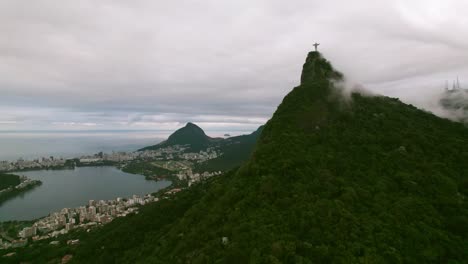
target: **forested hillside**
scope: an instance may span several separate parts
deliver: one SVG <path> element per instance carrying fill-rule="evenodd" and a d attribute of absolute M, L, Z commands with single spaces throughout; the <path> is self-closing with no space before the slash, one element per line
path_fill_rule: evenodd
<path fill-rule="evenodd" d="M 83 235 L 80 247 L 65 249 L 58 253 L 48 247 L 49 259 L 65 253 L 73 254 L 74 263 L 465 263 L 468 258 L 468 129 L 461 124 L 440 118 L 392 98 L 366 95 L 355 93 L 347 98 L 334 86 L 344 78 L 317 52 L 310 52 L 305 63 L 300 84 L 287 95 L 261 133 L 251 159 L 239 169 L 193 186 L 169 199 L 146 207 L 137 215 L 115 221 L 104 227 Z"/>
<path fill-rule="evenodd" d="M 222 154 L 218 157 L 204 162 L 196 165 L 194 170 L 198 172 L 211 171 L 226 171 L 232 169 L 241 165 L 248 160 L 263 129 L 263 126 L 262 126 L 252 133 L 248 135 L 244 135 L 232 137 L 220 141 L 215 144 Z"/>
<path fill-rule="evenodd" d="M 19 176 L 10 174 L 0 173 L 0 190 L 5 189 L 9 187 L 18 185 L 21 181 Z"/>
<path fill-rule="evenodd" d="M 155 150 L 172 146 L 177 145 L 188 145 L 188 151 L 197 152 L 205 149 L 215 142 L 221 140 L 217 138 L 212 138 L 206 135 L 202 129 L 196 125 L 192 123 L 187 123 L 184 127 L 177 130 L 170 135 L 168 139 L 158 144 L 140 149 L 139 151 L 150 150 Z"/>
<path fill-rule="evenodd" d="M 138 247 L 126 250 L 124 246 L 103 230 L 78 254 L 77 259 L 90 260 L 87 256 L 106 255 L 122 261 L 136 258 L 146 261 L 174 263 L 181 262 L 203 263 L 216 261 L 236 263 L 255 262 L 272 263 L 329 262 L 340 263 L 360 262 L 375 263 L 383 262 L 394 263 L 401 262 L 412 263 L 462 261 L 467 260 L 468 208 L 466 197 L 468 193 L 468 130 L 461 124 L 442 119 L 391 98 L 353 94 L 351 98 L 345 98 L 333 87 L 342 77 L 319 53 L 313 52 L 308 55 L 301 78 L 302 84 L 287 95 L 272 118 L 265 126 L 251 160 L 237 172 L 219 179 L 204 188 L 201 199 L 193 199 L 193 204 L 179 217 L 162 228 L 146 230 Z M 108 249 L 101 247 L 108 243 L 116 246 Z M 226 244 L 221 243 L 223 236 L 229 240 Z M 142 226 L 146 220 L 141 215 Z M 114 227 L 110 226 L 105 229 L 109 231 Z"/>

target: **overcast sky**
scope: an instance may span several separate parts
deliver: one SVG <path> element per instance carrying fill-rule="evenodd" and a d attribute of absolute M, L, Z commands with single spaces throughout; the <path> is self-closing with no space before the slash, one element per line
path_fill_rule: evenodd
<path fill-rule="evenodd" d="M 62 129 L 176 129 L 188 121 L 195 122 L 207 130 L 253 130 L 268 120 L 284 96 L 299 83 L 301 69 L 307 54 L 315 41 L 320 42 L 320 51 L 354 83 L 360 83 L 370 90 L 430 109 L 436 96 L 444 87 L 445 80 L 452 80 L 459 76 L 463 87 L 468 87 L 468 0 L 403 0 L 383 1 L 367 0 L 343 1 L 333 0 L 321 1 L 247 0 L 225 1 L 215 0 L 185 1 L 169 1 L 147 0 L 123 1 L 91 0 L 69 1 L 58 0 L 42 1 L 0 0 L 0 130 Z"/>

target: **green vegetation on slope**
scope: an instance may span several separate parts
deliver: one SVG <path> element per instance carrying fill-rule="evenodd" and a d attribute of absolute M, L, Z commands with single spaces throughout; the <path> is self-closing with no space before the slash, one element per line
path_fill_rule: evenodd
<path fill-rule="evenodd" d="M 20 177 L 16 175 L 0 173 L 0 190 L 2 190 L 20 184 Z"/>
<path fill-rule="evenodd" d="M 151 177 L 155 176 L 156 177 L 165 178 L 170 176 L 174 173 L 173 172 L 167 169 L 162 168 L 151 163 L 152 162 L 138 161 L 134 161 L 122 168 L 122 171 L 129 173 L 136 174 L 145 175 L 143 176 Z"/>
<path fill-rule="evenodd" d="M 255 146 L 257 140 L 263 128 L 263 125 L 254 132 L 248 135 L 244 135 L 233 137 L 228 138 L 217 143 L 217 146 L 219 146 L 219 151 L 223 154 L 218 157 L 198 164 L 197 164 L 194 169 L 196 172 L 215 171 L 225 171 L 230 170 L 241 165 L 249 159 Z"/>
<path fill-rule="evenodd" d="M 39 181 L 35 181 L 34 184 L 29 185 L 20 189 L 13 188 L 9 189 L 10 187 L 14 187 L 20 184 L 21 182 L 20 176 L 11 174 L 0 173 L 0 205 L 4 203 L 6 201 L 19 195 L 21 195 L 30 190 L 42 184 L 43 183 Z"/>
<path fill-rule="evenodd" d="M 20 189 L 14 189 L 0 193 L 0 206 L 5 202 L 13 198 L 18 196 L 22 196 L 29 191 L 30 191 L 38 186 L 42 185 L 42 182 L 40 181 L 35 181 L 34 183 Z"/>
<path fill-rule="evenodd" d="M 333 88 L 329 78 L 340 79 L 340 74 L 333 71 L 330 65 L 316 53 L 311 53 L 305 66 L 301 86 L 297 87 L 285 98 L 272 118 L 265 127 L 251 161 L 234 176 L 221 178 L 221 184 L 214 184 L 207 189 L 207 194 L 167 230 L 155 230 L 139 251 L 142 260 L 168 262 L 198 262 L 221 261 L 237 263 L 250 261 L 270 263 L 275 262 L 297 263 L 303 261 L 348 263 L 353 262 L 436 262 L 466 259 L 468 208 L 466 201 L 468 177 L 468 152 L 466 148 L 468 141 L 468 130 L 459 124 L 444 120 L 393 99 L 382 97 L 370 97 L 354 94 L 351 101 L 346 101 Z M 221 243 L 221 237 L 228 237 L 230 241 L 225 247 Z M 135 256 L 131 249 L 125 253 Z M 93 255 L 102 253 L 97 249 Z"/>
<path fill-rule="evenodd" d="M 116 221 L 83 237 L 83 242 L 73 253 L 75 263 L 354 263 L 465 263 L 468 258 L 468 162 L 468 130 L 463 125 L 442 119 L 391 98 L 365 96 L 356 93 L 346 100 L 333 85 L 342 78 L 319 53 L 311 51 L 304 66 L 301 85 L 286 96 L 272 118 L 265 126 L 249 162 L 238 170 L 193 186 L 170 199 L 143 208 L 138 215 Z"/>
<path fill-rule="evenodd" d="M 147 147 L 140 149 L 140 151 L 149 150 L 155 150 L 175 145 L 189 145 L 189 151 L 196 152 L 206 149 L 212 142 L 216 142 L 218 139 L 208 137 L 201 128 L 196 125 L 192 123 L 187 123 L 186 126 L 177 130 L 172 134 L 171 134 L 167 140 L 160 143 L 156 145 Z"/>
<path fill-rule="evenodd" d="M 154 164 L 154 162 L 140 161 L 133 161 L 121 169 L 127 173 L 144 175 L 147 180 L 159 180 L 164 179 L 172 181 L 171 187 L 185 187 L 188 183 L 184 180 L 180 180 L 176 175 L 175 177 L 175 172 L 161 167 Z"/>

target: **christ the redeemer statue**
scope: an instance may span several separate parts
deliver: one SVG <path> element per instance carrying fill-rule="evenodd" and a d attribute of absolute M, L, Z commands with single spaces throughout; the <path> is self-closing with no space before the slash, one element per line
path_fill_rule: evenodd
<path fill-rule="evenodd" d="M 321 44 L 320 43 L 316 43 L 312 45 L 315 47 L 315 51 L 317 51 L 317 47 Z"/>

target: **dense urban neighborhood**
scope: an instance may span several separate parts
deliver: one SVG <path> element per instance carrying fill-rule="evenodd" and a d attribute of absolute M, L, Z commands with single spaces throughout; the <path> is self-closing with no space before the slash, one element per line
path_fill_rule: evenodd
<path fill-rule="evenodd" d="M 2 161 L 0 165 L 0 170 L 7 172 L 37 169 L 60 169 L 70 164 L 74 166 L 89 166 L 114 165 L 124 168 L 133 162 L 137 163 L 149 164 L 154 167 L 169 172 L 180 181 L 184 181 L 189 186 L 197 182 L 216 175 L 220 175 L 222 171 L 196 173 L 192 172 L 193 165 L 218 157 L 221 153 L 214 148 L 210 148 L 196 152 L 186 152 L 187 147 L 182 145 L 177 145 L 153 150 L 148 150 L 136 152 L 114 152 L 110 154 L 102 153 L 71 159 L 67 159 L 51 157 L 32 160 L 20 159 L 14 162 Z M 6 237 L 0 238 L 0 249 L 16 248 L 25 246 L 30 242 L 53 238 L 65 234 L 74 229 L 88 229 L 106 224 L 118 217 L 123 217 L 133 213 L 138 213 L 138 206 L 158 201 L 159 199 L 150 194 L 143 196 L 134 195 L 130 198 L 116 198 L 115 200 L 99 201 L 90 200 L 88 205 L 75 208 L 64 208 L 58 212 L 53 212 L 48 216 L 37 220 L 31 226 L 25 227 L 19 231 L 16 238 Z M 21 181 L 19 185 L 0 190 L 0 194 L 15 189 L 21 189 L 39 182 L 20 175 Z M 163 198 L 167 198 L 167 196 L 179 192 L 182 188 L 174 188 L 165 192 Z M 156 174 L 147 175 L 149 179 L 159 179 L 164 176 Z M 52 244 L 56 242 L 51 240 Z"/>
<path fill-rule="evenodd" d="M 15 161 L 0 161 L 0 172 L 7 172 L 37 169 L 58 169 L 67 167 L 97 165 L 102 165 L 103 163 L 114 164 L 124 163 L 136 160 L 142 160 L 146 161 L 151 160 L 183 160 L 192 161 L 198 163 L 203 162 L 218 157 L 221 153 L 214 148 L 209 148 L 196 152 L 187 152 L 187 146 L 181 145 L 177 145 L 173 146 L 170 146 L 156 150 L 149 150 L 133 152 L 114 152 L 109 154 L 101 152 L 93 155 L 84 155 L 77 158 L 64 159 L 51 156 L 32 160 L 26 160 L 21 158 Z"/>
<path fill-rule="evenodd" d="M 0 231 L 0 249 L 6 250 L 4 257 L 14 256 L 16 250 L 26 249 L 45 243 L 52 246 L 64 244 L 71 246 L 80 244 L 80 230 L 87 232 L 98 227 L 104 226 L 117 218 L 139 214 L 141 206 L 167 199 L 171 199 L 172 195 L 199 182 L 203 182 L 214 176 L 219 176 L 224 172 L 239 165 L 248 158 L 262 127 L 251 134 L 224 139 L 207 137 L 202 129 L 190 123 L 184 127 L 174 132 L 167 141 L 132 152 L 125 152 L 99 153 L 71 158 L 66 158 L 50 156 L 32 160 L 20 159 L 13 161 L 0 161 L 0 173 L 16 177 L 21 177 L 21 184 L 11 188 L 21 188 L 36 182 L 23 176 L 13 175 L 22 171 L 39 170 L 64 170 L 82 167 L 114 166 L 126 173 L 144 175 L 146 179 L 158 181 L 164 179 L 172 181 L 171 186 L 157 192 L 140 196 L 136 195 L 126 198 L 117 198 L 113 200 L 90 200 L 87 205 L 83 205 L 76 208 L 64 208 L 55 212 L 51 212 L 45 217 L 31 221 L 17 221 L 3 222 Z M 206 142 L 198 146 L 197 142 Z"/>
<path fill-rule="evenodd" d="M 52 213 L 48 216 L 35 221 L 31 226 L 25 227 L 19 232 L 16 240 L 8 237 L 3 237 L 4 241 L 0 237 L 0 249 L 16 248 L 24 246 L 31 242 L 52 238 L 65 234 L 74 229 L 83 229 L 87 230 L 110 222 L 116 218 L 120 217 L 124 217 L 132 213 L 138 213 L 138 206 L 159 201 L 159 199 L 150 194 L 143 196 L 134 195 L 130 198 L 118 198 L 114 200 L 102 200 L 98 201 L 90 200 L 88 205 L 75 208 L 64 208 L 58 212 Z M 167 197 L 182 190 L 179 187 L 164 192 L 163 199 Z M 53 240 L 51 244 L 55 243 Z"/>

